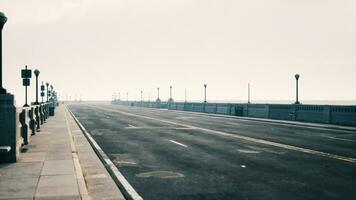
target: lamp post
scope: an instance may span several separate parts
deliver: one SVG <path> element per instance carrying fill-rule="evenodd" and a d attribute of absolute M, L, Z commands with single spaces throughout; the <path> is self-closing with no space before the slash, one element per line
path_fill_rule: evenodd
<path fill-rule="evenodd" d="M 298 74 L 295 75 L 296 83 L 296 100 L 295 104 L 300 104 L 299 99 L 298 101 L 299 97 L 298 98 L 299 95 L 299 91 L 298 91 L 299 89 L 298 84 L 299 86 L 299 81 L 300 75 Z"/>
<path fill-rule="evenodd" d="M 37 69 L 35 69 L 34 72 L 36 79 L 36 102 L 33 104 L 38 105 L 39 104 L 38 99 L 38 77 L 40 73 L 41 72 Z"/>
<path fill-rule="evenodd" d="M 5 88 L 3 88 L 2 79 L 2 31 L 3 27 L 7 20 L 7 18 L 4 13 L 0 12 L 0 94 L 6 94 L 7 92 Z"/>
<path fill-rule="evenodd" d="M 49 90 L 48 86 L 49 88 L 49 83 L 47 81 L 46 85 L 47 91 L 47 104 L 49 101 Z M 71 98 L 71 97 L 70 96 L 70 98 Z"/>
<path fill-rule="evenodd" d="M 170 98 L 168 100 L 169 103 L 173 103 L 174 99 L 173 101 L 172 94 L 172 86 L 170 86 Z"/>
<path fill-rule="evenodd" d="M 128 103 L 128 92 L 126 92 L 126 97 Z"/>
<path fill-rule="evenodd" d="M 185 102 L 187 102 L 187 89 L 185 89 Z"/>
<path fill-rule="evenodd" d="M 43 100 L 45 93 L 44 95 L 45 87 L 43 83 L 43 82 L 42 80 L 41 90 L 41 94 L 42 102 L 43 104 Z"/>
<path fill-rule="evenodd" d="M 21 76 L 23 80 L 23 86 L 25 86 L 25 103 L 23 107 L 29 107 L 29 105 L 27 103 L 27 87 L 30 86 L 30 78 L 32 77 L 32 73 L 30 69 L 27 69 L 27 65 L 26 64 L 25 69 L 21 70 Z"/>
<path fill-rule="evenodd" d="M 207 84 L 204 84 L 204 103 L 207 103 L 206 96 L 206 92 Z"/>
<path fill-rule="evenodd" d="M 248 104 L 250 104 L 250 83 L 248 83 Z"/>
<path fill-rule="evenodd" d="M 143 101 L 143 91 L 141 89 L 141 104 Z"/>

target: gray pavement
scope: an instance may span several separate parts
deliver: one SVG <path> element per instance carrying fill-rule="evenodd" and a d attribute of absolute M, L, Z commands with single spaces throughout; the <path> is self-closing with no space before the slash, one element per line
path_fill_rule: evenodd
<path fill-rule="evenodd" d="M 134 188 L 145 199 L 356 199 L 356 131 L 330 129 L 326 126 L 311 127 L 302 125 L 282 124 L 260 121 L 254 121 L 156 109 L 139 108 L 105 104 L 81 104 L 69 105 L 71 110 Z"/>
<path fill-rule="evenodd" d="M 85 139 L 73 120 L 67 112 L 64 106 L 61 106 L 56 109 L 56 116 L 49 118 L 38 133 L 31 137 L 30 144 L 26 147 L 26 151 L 20 154 L 20 158 L 17 163 L 5 164 L 0 164 L 0 199 L 80 199 L 123 199 L 122 195 L 98 158 L 91 148 L 89 143 Z M 111 191 L 102 190 L 102 186 Z"/>

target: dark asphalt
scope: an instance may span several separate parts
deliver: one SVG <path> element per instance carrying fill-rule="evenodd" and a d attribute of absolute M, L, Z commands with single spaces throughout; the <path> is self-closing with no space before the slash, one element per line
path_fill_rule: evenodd
<path fill-rule="evenodd" d="M 71 110 L 139 194 L 145 199 L 282 199 L 356 199 L 356 163 L 335 159 L 333 155 L 342 156 L 348 158 L 356 158 L 356 132 L 306 127 L 210 116 L 205 114 L 192 113 L 104 104 L 81 104 L 68 105 Z M 291 149 L 288 146 L 284 148 L 236 138 L 214 132 L 215 131 L 269 141 L 328 153 L 333 156 L 322 156 Z"/>

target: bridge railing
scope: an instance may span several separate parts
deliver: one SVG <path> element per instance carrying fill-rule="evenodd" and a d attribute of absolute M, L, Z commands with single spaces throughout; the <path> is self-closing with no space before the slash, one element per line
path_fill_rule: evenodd
<path fill-rule="evenodd" d="M 116 100 L 111 103 L 116 104 L 142 107 L 157 108 L 166 108 L 170 110 L 176 110 L 198 112 L 227 115 L 246 117 L 260 118 L 281 120 L 294 121 L 320 123 L 333 124 L 337 125 L 356 126 L 356 106 L 326 105 L 282 104 L 253 104 L 231 103 L 206 103 L 184 102 L 175 102 L 171 103 L 165 102 L 125 101 L 120 101 Z"/>
<path fill-rule="evenodd" d="M 0 132 L 1 130 L 0 139 L 0 163 L 16 162 L 18 159 L 22 150 L 30 143 L 31 137 L 33 135 L 40 131 L 41 127 L 46 121 L 50 115 L 49 116 L 49 111 L 50 103 L 41 103 L 38 105 L 32 105 L 28 107 L 16 107 L 12 105 L 0 108 L 3 112 L 0 116 Z"/>

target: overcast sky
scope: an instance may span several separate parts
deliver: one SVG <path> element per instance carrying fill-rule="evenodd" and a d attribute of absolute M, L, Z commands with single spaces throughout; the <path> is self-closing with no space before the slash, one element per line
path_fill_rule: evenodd
<path fill-rule="evenodd" d="M 188 92 L 188 100 L 203 99 L 203 84 L 208 83 L 208 99 L 221 100 L 243 100 L 247 98 L 247 84 L 251 83 L 252 100 L 294 100 L 295 86 L 294 73 L 300 73 L 300 99 L 305 100 L 356 100 L 356 1 L 352 0 L 224 0 L 66 0 L 0 0 L 0 9 L 9 18 L 3 29 L 3 72 L 5 88 L 16 95 L 17 102 L 23 102 L 24 90 L 21 84 L 20 69 L 27 65 L 32 69 L 38 68 L 41 72 L 40 79 L 52 83 L 62 96 L 71 95 L 73 99 L 81 94 L 83 99 L 111 99 L 112 92 L 121 92 L 122 99 L 129 92 L 129 99 L 140 98 L 140 90 L 144 90 L 144 100 L 150 94 L 152 101 L 156 96 L 156 88 L 161 87 L 161 98 L 165 100 L 169 94 L 169 85 L 173 86 L 173 98 L 183 101 L 185 87 Z M 30 90 L 31 100 L 34 96 L 34 78 Z"/>

